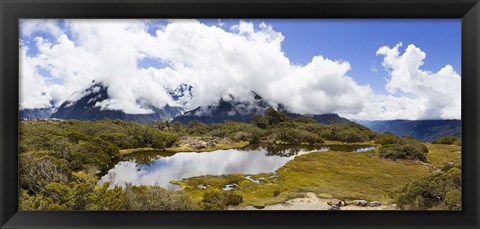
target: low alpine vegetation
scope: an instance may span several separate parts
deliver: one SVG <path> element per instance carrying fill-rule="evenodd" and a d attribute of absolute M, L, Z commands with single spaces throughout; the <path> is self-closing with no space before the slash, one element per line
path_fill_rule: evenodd
<path fill-rule="evenodd" d="M 427 162 L 427 158 L 428 148 L 424 144 L 416 140 L 412 137 L 407 136 L 405 137 L 397 137 L 390 133 L 385 133 L 375 142 L 381 145 L 379 149 L 379 156 L 381 157 L 395 160 L 399 159 L 408 160 L 418 160 L 423 162 Z"/>

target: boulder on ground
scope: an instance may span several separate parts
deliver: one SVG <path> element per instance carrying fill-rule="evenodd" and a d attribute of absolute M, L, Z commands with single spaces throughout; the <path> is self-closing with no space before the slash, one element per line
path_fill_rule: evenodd
<path fill-rule="evenodd" d="M 376 201 L 372 201 L 374 202 L 370 202 L 369 205 L 371 207 L 377 207 L 381 205 L 380 202 Z"/>
<path fill-rule="evenodd" d="M 200 142 L 194 142 L 190 144 L 190 146 L 196 149 L 202 149 L 207 148 L 207 143 L 202 141 L 198 141 Z"/>
<path fill-rule="evenodd" d="M 333 199 L 327 202 L 327 204 L 331 206 L 344 206 L 346 205 L 345 202 L 346 201 L 335 199 Z"/>
<path fill-rule="evenodd" d="M 330 207 L 329 210 L 341 210 L 339 206 L 334 205 Z"/>
<path fill-rule="evenodd" d="M 357 206 L 367 206 L 368 204 L 369 203 L 365 200 L 353 200 L 353 204 Z"/>

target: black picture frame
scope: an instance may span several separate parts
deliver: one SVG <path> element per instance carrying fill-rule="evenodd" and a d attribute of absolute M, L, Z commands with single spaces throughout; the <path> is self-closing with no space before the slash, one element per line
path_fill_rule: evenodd
<path fill-rule="evenodd" d="M 480 110 L 480 75 L 479 71 L 480 59 L 480 3 L 475 0 L 296 0 L 137 0 L 0 0 L 1 66 L 0 89 L 0 228 L 93 228 L 97 227 L 112 228 L 249 228 L 253 227 L 264 228 L 471 228 L 480 228 L 479 150 Z M 18 117 L 19 35 L 18 20 L 24 18 L 411 18 L 415 19 L 428 18 L 462 18 L 462 79 L 463 193 L 463 211 L 451 211 L 211 211 L 157 212 L 137 211 L 133 212 L 117 211 L 18 211 Z"/>

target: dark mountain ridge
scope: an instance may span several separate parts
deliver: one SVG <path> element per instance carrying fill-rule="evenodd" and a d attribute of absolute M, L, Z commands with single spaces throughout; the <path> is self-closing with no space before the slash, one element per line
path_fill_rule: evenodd
<path fill-rule="evenodd" d="M 411 136 L 415 138 L 420 141 L 429 142 L 437 138 L 447 136 L 453 136 L 462 137 L 462 124 L 461 120 L 382 120 L 372 121 L 358 120 L 354 122 L 356 122 L 369 128 L 374 131 L 379 132 L 390 132 L 398 136 Z"/>
<path fill-rule="evenodd" d="M 120 110 L 103 110 L 99 107 L 95 106 L 96 103 L 109 99 L 107 91 L 109 89 L 100 83 L 96 83 L 82 92 L 83 96 L 79 99 L 75 101 L 67 101 L 61 104 L 51 116 L 51 118 L 66 119 L 91 120 L 101 120 L 106 118 L 111 119 L 119 119 L 138 122 L 141 123 L 153 123 L 159 120 L 169 120 L 182 113 L 182 108 L 176 107 L 166 106 L 162 109 L 155 108 L 150 106 L 149 109 L 153 110 L 153 113 L 147 114 L 128 114 Z"/>
<path fill-rule="evenodd" d="M 62 102 L 58 108 L 26 109 L 20 110 L 19 114 L 21 118 L 34 119 L 47 119 L 51 118 L 62 119 L 94 120 L 111 119 L 118 119 L 132 121 L 142 123 L 153 123 L 160 120 L 169 120 L 178 121 L 185 124 L 193 120 L 197 120 L 206 123 L 222 123 L 227 120 L 243 122 L 251 122 L 252 115 L 257 114 L 264 114 L 269 107 L 285 113 L 289 116 L 294 118 L 302 115 L 296 113 L 290 112 L 283 104 L 279 104 L 276 108 L 272 107 L 265 99 L 255 92 L 251 90 L 251 98 L 247 100 L 240 100 L 231 95 L 221 99 L 217 102 L 207 106 L 200 106 L 192 110 L 183 113 L 184 107 L 172 107 L 168 105 L 161 109 L 150 106 L 146 107 L 154 112 L 147 114 L 128 114 L 120 110 L 110 110 L 102 109 L 95 105 L 99 102 L 109 99 L 108 88 L 100 82 L 94 83 L 88 88 L 80 92 L 79 99 Z M 186 84 L 182 84 L 174 90 L 168 92 L 172 98 L 181 104 L 186 105 L 188 98 L 192 98 L 192 86 Z M 332 113 L 330 114 L 324 114 L 306 115 L 312 118 L 323 124 L 347 123 L 351 121 Z"/>
<path fill-rule="evenodd" d="M 229 95 L 228 101 L 222 98 L 216 103 L 205 107 L 200 106 L 174 118 L 173 121 L 177 121 L 186 124 L 191 121 L 196 120 L 206 123 L 222 123 L 227 120 L 245 122 L 251 122 L 251 119 L 254 114 L 264 114 L 268 108 L 274 108 L 265 99 L 255 92 L 251 90 L 252 102 L 246 101 L 238 101 L 233 95 Z M 329 114 L 325 114 L 305 115 L 311 117 L 320 123 L 324 124 L 349 123 L 349 120 L 339 116 L 338 114 L 331 113 Z M 301 116 L 301 114 L 290 112 L 283 104 L 279 104 L 275 109 L 284 113 L 293 118 Z"/>
<path fill-rule="evenodd" d="M 255 114 L 263 114 L 265 110 L 271 106 L 263 98 L 256 93 L 252 91 L 251 95 L 253 99 L 252 101 L 238 101 L 233 95 L 229 95 L 229 98 L 226 99 L 222 98 L 216 103 L 205 107 L 201 106 L 198 107 L 174 118 L 173 121 L 177 121 L 186 124 L 191 121 L 196 120 L 206 123 L 221 123 L 227 120 L 243 122 L 251 122 L 251 116 Z"/>

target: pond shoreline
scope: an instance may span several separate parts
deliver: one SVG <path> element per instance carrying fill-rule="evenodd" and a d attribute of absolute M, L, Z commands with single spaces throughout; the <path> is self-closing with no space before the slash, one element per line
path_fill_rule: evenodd
<path fill-rule="evenodd" d="M 256 144 L 251 144 L 247 142 L 236 142 L 228 144 L 224 143 L 219 143 L 212 147 L 202 148 L 195 148 L 191 146 L 185 145 L 174 147 L 170 147 L 162 149 L 148 147 L 144 148 L 140 148 L 120 149 L 119 152 L 120 157 L 136 153 L 151 151 L 163 151 L 172 153 L 187 152 L 199 152 L 197 153 L 216 151 L 216 150 L 239 149 L 251 146 L 270 146 L 293 146 L 304 147 L 327 146 L 356 146 L 364 148 L 376 147 L 376 144 L 373 142 L 363 142 L 347 143 L 335 141 L 325 141 L 324 143 L 315 145 L 301 144 L 297 145 L 289 144 L 280 144 L 267 142 Z"/>
<path fill-rule="evenodd" d="M 142 148 L 137 151 L 130 150 L 128 154 L 124 154 L 108 171 L 102 172 L 99 185 L 106 182 L 109 174 L 114 175 L 115 180 L 111 185 L 118 185 L 122 186 L 129 183 L 139 185 L 153 185 L 160 186 L 164 188 L 174 188 L 172 181 L 180 181 L 186 178 L 210 175 L 249 174 L 268 173 L 273 172 L 297 156 L 312 152 L 342 151 L 346 153 L 350 152 L 355 153 L 357 149 L 371 149 L 371 145 L 290 145 L 262 144 L 233 147 L 233 149 L 223 149 L 204 152 L 199 151 L 189 152 L 177 152 L 166 150 L 159 150 Z"/>

